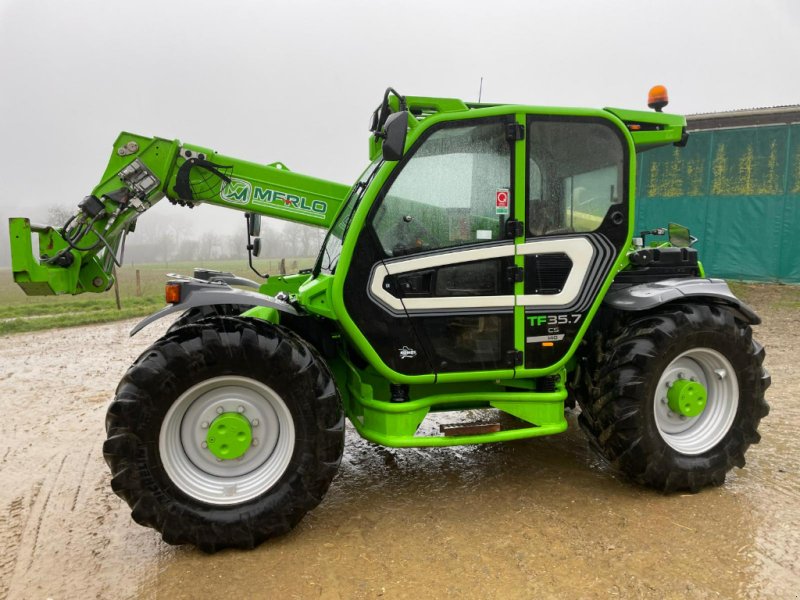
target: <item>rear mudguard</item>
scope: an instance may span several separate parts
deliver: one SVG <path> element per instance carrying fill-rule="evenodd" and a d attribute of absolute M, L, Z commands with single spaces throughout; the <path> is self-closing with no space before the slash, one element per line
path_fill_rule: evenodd
<path fill-rule="evenodd" d="M 209 282 L 191 278 L 172 279 L 168 284 L 179 284 L 181 287 L 180 302 L 169 305 L 139 322 L 130 332 L 131 337 L 153 322 L 175 312 L 181 312 L 194 307 L 214 305 L 237 304 L 268 307 L 293 315 L 298 315 L 297 310 L 285 300 L 278 298 L 258 293 L 234 288 L 221 281 Z"/>
<path fill-rule="evenodd" d="M 622 311 L 645 311 L 664 304 L 685 299 L 699 299 L 704 298 L 712 301 L 729 305 L 735 308 L 746 321 L 753 325 L 759 324 L 762 320 L 752 309 L 733 294 L 725 281 L 721 279 L 695 278 L 675 278 L 656 282 L 646 283 L 617 288 L 612 287 L 604 300 L 605 304 Z"/>

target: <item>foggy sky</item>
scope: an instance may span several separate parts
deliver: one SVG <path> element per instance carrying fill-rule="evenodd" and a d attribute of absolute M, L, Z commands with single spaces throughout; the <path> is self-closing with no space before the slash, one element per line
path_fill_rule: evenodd
<path fill-rule="evenodd" d="M 178 139 L 256 162 L 282 161 L 293 170 L 350 184 L 367 163 L 367 120 L 388 84 L 408 95 L 451 96 L 476 101 L 480 77 L 484 76 L 483 101 L 546 105 L 646 108 L 646 91 L 657 82 L 669 87 L 671 112 L 688 113 L 800 103 L 800 81 L 794 68 L 800 55 L 800 2 L 775 0 L 575 2 L 367 1 L 290 2 L 232 1 L 0 0 L 0 246 L 8 248 L 7 216 L 30 216 L 41 221 L 48 205 L 74 205 L 96 185 L 120 130 Z M 154 220 L 168 220 L 199 228 L 244 226 L 240 213 L 205 206 L 190 212 L 164 202 L 142 218 L 140 229 Z"/>

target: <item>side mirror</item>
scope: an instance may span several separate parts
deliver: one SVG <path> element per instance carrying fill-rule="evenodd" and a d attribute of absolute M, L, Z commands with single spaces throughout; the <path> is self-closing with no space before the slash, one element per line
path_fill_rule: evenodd
<path fill-rule="evenodd" d="M 260 237 L 261 231 L 261 215 L 245 212 L 245 216 L 247 221 L 247 240 L 248 262 L 251 269 L 255 273 L 261 278 L 268 279 L 269 275 L 260 273 L 253 265 L 253 256 L 259 256 L 261 251 L 261 241 Z"/>
<path fill-rule="evenodd" d="M 408 111 L 401 111 L 392 114 L 387 118 L 382 136 L 384 138 L 382 151 L 384 160 L 391 161 L 401 160 L 403 154 L 405 145 L 408 123 Z"/>
<path fill-rule="evenodd" d="M 676 247 L 690 247 L 693 242 L 688 228 L 679 224 L 669 223 L 668 226 L 668 232 L 669 242 Z"/>
<path fill-rule="evenodd" d="M 261 215 L 253 213 L 247 213 L 248 231 L 248 235 L 252 237 L 259 237 L 261 233 Z"/>

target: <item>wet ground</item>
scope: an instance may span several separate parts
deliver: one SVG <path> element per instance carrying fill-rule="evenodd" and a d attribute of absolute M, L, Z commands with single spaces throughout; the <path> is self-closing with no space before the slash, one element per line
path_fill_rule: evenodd
<path fill-rule="evenodd" d="M 0 598 L 372 598 L 465 597 L 488 598 L 572 597 L 579 598 L 797 598 L 800 588 L 800 403 L 800 386 L 794 369 L 800 353 L 800 309 L 772 303 L 765 293 L 752 301 L 765 319 L 756 336 L 766 345 L 773 384 L 767 395 L 773 412 L 761 425 L 762 442 L 748 451 L 746 468 L 731 473 L 725 486 L 693 495 L 660 495 L 617 478 L 593 455 L 571 414 L 571 429 L 563 435 L 500 445 L 432 450 L 386 450 L 364 442 L 350 428 L 342 468 L 323 503 L 290 534 L 249 552 L 227 551 L 212 556 L 162 543 L 159 535 L 130 521 L 128 507 L 109 490 L 109 474 L 101 456 L 105 407 L 127 365 L 166 327 L 159 324 L 130 340 L 127 335 L 131 322 L 1 337 L 0 346 Z"/>

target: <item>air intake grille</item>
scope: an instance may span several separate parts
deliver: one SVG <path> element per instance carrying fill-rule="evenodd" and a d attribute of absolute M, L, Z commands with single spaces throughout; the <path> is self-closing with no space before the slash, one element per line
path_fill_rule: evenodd
<path fill-rule="evenodd" d="M 557 294 L 561 292 L 572 268 L 572 262 L 565 253 L 549 253 L 525 256 L 525 294 L 544 294 L 548 295 Z"/>

